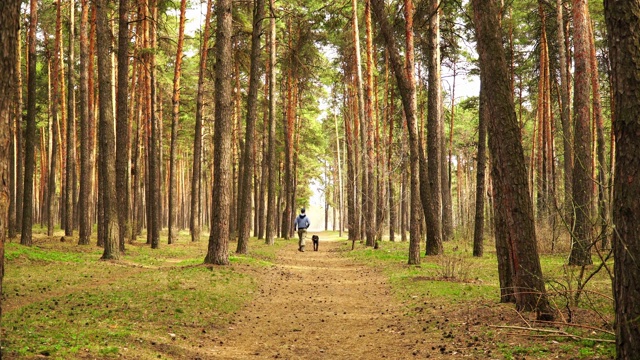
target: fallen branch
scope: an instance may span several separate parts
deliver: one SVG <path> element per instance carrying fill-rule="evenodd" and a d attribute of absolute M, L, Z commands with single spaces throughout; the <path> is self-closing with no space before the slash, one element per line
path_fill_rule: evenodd
<path fill-rule="evenodd" d="M 601 332 L 615 336 L 615 333 L 611 331 L 592 326 L 588 325 L 579 324 L 571 323 L 566 323 L 554 321 L 537 321 L 537 322 L 542 324 L 557 325 L 569 327 L 575 327 L 588 329 Z"/>
<path fill-rule="evenodd" d="M 527 327 L 516 326 L 496 325 L 490 325 L 490 327 L 499 328 L 518 330 L 534 331 L 548 333 L 553 334 L 556 336 L 563 336 L 572 338 L 578 340 L 588 340 L 598 342 L 615 343 L 615 340 L 603 339 L 598 339 L 582 337 L 577 335 L 571 334 L 561 330 L 546 329 Z M 536 335 L 534 334 L 528 334 L 531 335 Z"/>

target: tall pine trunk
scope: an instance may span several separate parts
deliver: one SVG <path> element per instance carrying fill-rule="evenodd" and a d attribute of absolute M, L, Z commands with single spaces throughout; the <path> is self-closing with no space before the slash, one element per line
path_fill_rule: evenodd
<path fill-rule="evenodd" d="M 128 73 L 129 63 L 129 33 L 128 22 L 129 0 L 119 0 L 119 14 L 118 19 L 119 29 L 118 33 L 117 72 L 116 128 L 116 185 L 119 192 L 118 201 L 119 250 L 124 252 L 125 248 L 125 240 L 129 226 L 129 161 L 130 144 L 129 133 L 129 103 Z"/>
<path fill-rule="evenodd" d="M 443 217 L 442 206 L 442 188 L 449 185 L 442 182 L 442 173 L 441 160 L 443 156 L 442 119 L 442 103 L 439 36 L 440 32 L 439 25 L 439 0 L 430 0 L 429 13 L 430 13 L 428 39 L 428 106 L 427 131 L 428 137 L 427 141 L 428 159 L 426 165 L 428 169 L 428 194 L 422 194 L 423 199 L 429 194 L 428 206 L 423 203 L 427 228 L 426 255 L 437 255 L 443 253 L 443 247 L 442 243 L 443 237 L 442 221 Z M 421 189 L 427 189 L 423 185 Z"/>
<path fill-rule="evenodd" d="M 575 69 L 574 82 L 575 95 L 574 100 L 574 137 L 575 165 L 573 171 L 572 196 L 575 209 L 575 220 L 572 235 L 572 246 L 568 264 L 575 265 L 583 265 L 592 264 L 591 254 L 592 228 L 591 224 L 593 193 L 593 185 L 591 177 L 592 156 L 591 147 L 592 142 L 590 110 L 591 97 L 589 53 L 590 53 L 587 18 L 587 0 L 573 0 L 574 44 L 575 49 L 574 54 Z"/>
<path fill-rule="evenodd" d="M 616 230 L 613 240 L 614 257 L 615 261 L 613 287 L 615 305 L 616 359 L 635 359 L 640 353 L 640 327 L 638 323 L 640 316 L 640 292 L 638 286 L 640 282 L 640 269 L 637 264 L 640 257 L 640 223 L 637 219 L 640 215 L 640 182 L 637 181 L 640 168 L 640 84 L 637 70 L 640 63 L 640 52 L 637 47 L 640 42 L 640 4 L 636 1 L 625 0 L 621 1 L 605 0 L 604 5 L 612 70 L 612 90 L 614 97 L 615 109 L 613 121 L 616 141 L 613 211 L 614 226 Z"/>
<path fill-rule="evenodd" d="M 252 208 L 251 203 L 253 168 L 253 163 L 254 157 L 253 150 L 255 138 L 255 130 L 257 118 L 257 110 L 260 70 L 261 61 L 260 56 L 260 39 L 262 31 L 262 23 L 265 11 L 265 5 L 264 0 L 255 0 L 254 4 L 253 19 L 253 30 L 251 40 L 251 51 L 250 58 L 251 64 L 249 78 L 249 90 L 247 100 L 247 109 L 244 148 L 242 156 L 242 161 L 244 169 L 243 173 L 239 205 L 241 215 L 238 220 L 238 240 L 236 252 L 242 254 L 247 253 L 247 248 L 250 230 Z"/>
<path fill-rule="evenodd" d="M 89 93 L 89 60 L 88 30 L 89 10 L 90 12 L 89 0 L 82 0 L 80 32 L 80 76 L 79 93 L 80 99 L 79 110 L 81 134 L 80 157 L 80 183 L 78 208 L 79 224 L 79 238 L 78 243 L 81 245 L 89 245 L 90 242 L 92 218 L 89 205 L 93 186 L 90 159 L 92 158 L 90 145 L 90 119 L 93 111 L 89 106 L 90 102 Z"/>
<path fill-rule="evenodd" d="M 199 241 L 201 232 L 201 218 L 200 214 L 202 209 L 201 200 L 202 154 L 202 135 L 203 117 L 204 95 L 204 84 L 208 50 L 208 43 L 209 37 L 212 0 L 207 0 L 206 4 L 207 8 L 205 17 L 204 32 L 202 38 L 202 45 L 200 49 L 200 55 L 196 107 L 196 117 L 193 156 L 193 165 L 191 183 L 191 200 L 190 223 L 190 231 L 192 241 Z"/>
<path fill-rule="evenodd" d="M 104 250 L 101 260 L 117 259 L 120 257 L 119 244 L 119 234 L 117 200 L 116 195 L 115 152 L 115 143 L 112 86 L 112 59 L 109 46 L 98 46 L 98 62 L 99 100 L 100 102 L 99 112 L 100 118 L 100 160 L 102 171 L 102 177 L 99 185 L 103 190 L 103 196 L 102 203 L 104 210 L 105 237 Z M 108 20 L 108 10 L 110 0 L 96 0 L 97 40 L 99 44 L 107 44 L 111 37 L 111 31 Z"/>
<path fill-rule="evenodd" d="M 214 139 L 214 173 L 212 205 L 212 227 L 209 239 L 208 252 L 204 261 L 208 264 L 225 265 L 229 264 L 228 244 L 229 240 L 230 196 L 231 175 L 229 170 L 231 162 L 231 135 L 233 106 L 231 77 L 228 75 L 232 73 L 232 0 L 216 0 L 216 38 L 215 51 L 216 55 L 215 80 L 215 116 Z"/>
<path fill-rule="evenodd" d="M 69 0 L 69 30 L 67 64 L 67 88 L 68 86 L 67 94 L 68 98 L 67 103 L 66 148 L 66 172 L 65 221 L 64 225 L 65 231 L 65 236 L 73 236 L 74 220 L 74 190 L 75 184 L 74 180 L 75 160 L 75 138 L 74 134 L 75 126 L 75 76 L 76 72 L 75 67 L 75 0 Z"/>
<path fill-rule="evenodd" d="M 266 222 L 266 233 L 265 242 L 270 245 L 274 245 L 274 238 L 276 222 L 276 190 L 275 186 L 276 180 L 276 158 L 275 154 L 276 120 L 276 96 L 275 92 L 276 78 L 276 73 L 275 69 L 276 63 L 276 36 L 275 9 L 274 0 L 269 0 L 270 15 L 269 36 L 269 121 L 267 154 L 268 172 L 269 179 L 268 184 Z"/>
<path fill-rule="evenodd" d="M 513 292 L 518 310 L 537 311 L 537 318 L 549 320 L 553 317 L 546 295 L 537 247 L 532 203 L 529 194 L 523 148 L 520 139 L 520 131 L 509 84 L 507 63 L 503 46 L 499 18 L 499 5 L 496 0 L 486 1 L 472 0 L 480 61 L 481 81 L 485 83 L 486 91 L 492 95 L 487 97 L 487 104 L 490 115 L 487 126 L 489 138 L 489 148 L 491 152 L 491 173 L 495 188 L 494 206 L 496 210 L 496 221 L 503 224 L 495 230 L 504 232 L 498 235 L 505 239 L 510 255 L 510 261 L 513 274 Z"/>
<path fill-rule="evenodd" d="M 487 107 L 487 95 L 485 87 L 481 83 L 480 95 L 478 131 L 476 187 L 476 201 L 474 227 L 473 256 L 478 257 L 483 257 L 484 228 L 484 212 L 486 157 L 487 125 L 489 121 L 489 111 Z"/>
<path fill-rule="evenodd" d="M 557 41 L 560 70 L 560 82 L 561 108 L 560 114 L 563 133 L 563 148 L 564 152 L 563 159 L 563 163 L 564 173 L 563 177 L 564 185 L 564 216 L 566 224 L 571 224 L 573 220 L 573 205 L 571 196 L 572 192 L 571 188 L 572 184 L 573 160 L 572 132 L 570 108 L 570 87 L 569 72 L 567 66 L 567 61 L 565 39 L 563 12 L 563 0 L 556 0 L 556 8 L 558 28 L 557 33 Z"/>
<path fill-rule="evenodd" d="M 168 244 L 175 243 L 176 237 L 174 226 L 175 226 L 177 202 L 177 187 L 176 185 L 177 177 L 176 173 L 177 169 L 176 159 L 178 126 L 180 113 L 180 82 L 182 67 L 182 63 L 184 39 L 184 35 L 186 11 L 186 0 L 181 0 L 178 36 L 175 65 L 174 66 L 174 73 L 172 99 L 172 112 L 171 133 L 170 152 L 169 167 L 168 224 Z"/>
<path fill-rule="evenodd" d="M 384 0 L 372 0 L 372 8 L 388 51 L 400 93 L 405 114 L 409 134 L 410 154 L 411 203 L 410 208 L 410 244 L 408 264 L 412 265 L 420 265 L 420 235 L 421 213 L 420 182 L 420 164 L 419 159 L 420 149 L 418 141 L 416 112 L 417 106 L 416 100 L 415 83 L 413 79 L 413 68 L 408 73 L 402 63 L 384 7 Z M 407 26 L 407 46 L 406 53 L 409 58 L 413 58 L 413 46 L 412 29 Z M 412 6 L 406 12 L 412 14 Z M 407 61 L 409 65 L 413 61 Z"/>

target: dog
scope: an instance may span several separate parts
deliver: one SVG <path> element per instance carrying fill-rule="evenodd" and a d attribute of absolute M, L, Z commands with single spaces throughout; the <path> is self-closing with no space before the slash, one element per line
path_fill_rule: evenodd
<path fill-rule="evenodd" d="M 319 245 L 319 239 L 318 235 L 313 235 L 312 238 L 313 243 L 314 251 L 318 251 Z"/>

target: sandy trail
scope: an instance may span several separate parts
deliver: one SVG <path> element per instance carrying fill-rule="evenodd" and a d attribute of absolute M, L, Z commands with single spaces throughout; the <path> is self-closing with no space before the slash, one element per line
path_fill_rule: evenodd
<path fill-rule="evenodd" d="M 338 254 L 339 242 L 321 242 L 319 252 L 309 251 L 312 245 L 307 245 L 307 251 L 303 253 L 297 252 L 297 243 L 289 245 L 279 252 L 275 266 L 269 269 L 259 276 L 260 292 L 256 299 L 239 314 L 226 335 L 221 337 L 222 344 L 213 350 L 216 358 L 224 359 L 271 358 L 296 359 L 356 359 L 401 358 L 412 357 L 419 334 L 415 333 L 409 334 L 402 324 L 408 320 L 402 315 L 403 307 L 390 295 L 390 288 L 384 276 L 372 268 L 357 264 Z"/>

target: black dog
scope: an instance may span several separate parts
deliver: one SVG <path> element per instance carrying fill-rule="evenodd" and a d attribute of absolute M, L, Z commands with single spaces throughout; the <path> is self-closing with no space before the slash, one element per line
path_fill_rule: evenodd
<path fill-rule="evenodd" d="M 313 243 L 314 251 L 318 251 L 319 245 L 319 237 L 317 235 L 313 235 L 312 238 Z"/>

